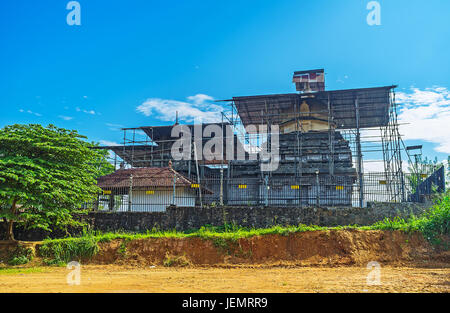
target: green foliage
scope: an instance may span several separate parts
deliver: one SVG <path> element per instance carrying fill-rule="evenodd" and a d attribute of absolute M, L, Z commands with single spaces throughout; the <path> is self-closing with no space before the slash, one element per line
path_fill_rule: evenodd
<path fill-rule="evenodd" d="M 105 151 L 97 149 L 91 149 L 95 144 L 84 142 L 84 136 L 79 135 L 76 131 L 63 129 L 52 125 L 45 127 L 36 124 L 24 125 L 15 124 L 0 129 L 0 218 L 19 223 L 26 228 L 39 228 L 51 231 L 49 226 L 53 225 L 61 228 L 68 225 L 80 225 L 72 219 L 72 215 L 84 202 L 92 200 L 100 190 L 96 185 L 96 178 L 113 170 L 112 165 L 107 162 Z"/>
<path fill-rule="evenodd" d="M 14 275 L 19 274 L 38 273 L 43 272 L 46 270 L 44 268 L 40 267 L 19 268 L 3 267 L 1 267 L 0 270 L 0 275 Z"/>
<path fill-rule="evenodd" d="M 88 236 L 77 238 L 73 238 L 50 240 L 45 240 L 39 249 L 39 253 L 44 259 L 45 263 L 50 264 L 62 264 L 74 261 L 81 261 L 84 259 L 88 259 L 97 254 L 99 250 L 98 241 L 95 237 L 88 235 Z"/>
<path fill-rule="evenodd" d="M 412 189 L 412 193 L 415 193 L 416 189 L 420 183 L 425 179 L 421 175 L 421 174 L 430 175 L 444 165 L 442 164 L 444 163 L 438 162 L 437 157 L 433 160 L 429 159 L 426 156 L 423 160 L 421 156 L 417 156 L 417 162 L 409 162 L 408 169 L 411 174 L 406 176 Z"/>
<path fill-rule="evenodd" d="M 8 261 L 9 266 L 10 265 L 20 265 L 25 264 L 29 262 L 33 259 L 34 255 L 34 252 L 32 248 L 21 246 L 19 245 L 14 251 L 11 256 L 11 257 Z"/>
<path fill-rule="evenodd" d="M 127 255 L 128 250 L 127 248 L 127 244 L 130 240 L 127 238 L 122 241 L 118 250 L 118 252 L 122 257 L 126 257 Z"/>
<path fill-rule="evenodd" d="M 437 245 L 442 245 L 445 249 L 449 249 L 449 242 L 441 239 L 446 237 L 450 235 L 450 194 L 448 191 L 445 197 L 439 200 L 438 200 L 437 204 L 422 217 L 423 221 L 420 226 L 420 229 L 423 233 L 425 237 L 433 243 Z"/>
<path fill-rule="evenodd" d="M 18 265 L 22 265 L 28 263 L 30 261 L 27 257 L 22 255 L 22 256 L 13 257 L 12 259 L 8 261 L 8 264 L 13 266 Z"/>
<path fill-rule="evenodd" d="M 448 236 L 450 235 L 449 229 L 450 221 L 450 192 L 447 191 L 447 193 L 440 196 L 435 205 L 429 209 L 420 217 L 412 216 L 407 220 L 396 217 L 392 219 L 386 219 L 372 225 L 372 229 L 389 230 L 399 230 L 407 232 L 419 231 L 423 233 L 424 237 L 432 243 L 438 246 L 442 246 L 445 250 L 449 248 Z"/>

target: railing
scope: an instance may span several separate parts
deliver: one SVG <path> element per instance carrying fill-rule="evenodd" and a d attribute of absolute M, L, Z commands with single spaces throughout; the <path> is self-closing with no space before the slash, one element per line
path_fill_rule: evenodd
<path fill-rule="evenodd" d="M 445 192 L 445 173 L 444 166 L 442 166 L 430 175 L 414 175 L 410 181 L 414 183 L 412 183 L 412 192 L 409 197 L 409 200 L 413 202 L 423 202 L 427 197 L 431 195 L 435 192 Z"/>
<path fill-rule="evenodd" d="M 362 202 L 364 207 L 368 202 L 386 202 L 423 201 L 423 194 L 417 196 L 414 192 L 426 192 L 431 193 L 431 187 L 424 187 L 414 188 L 410 174 L 404 174 L 399 177 L 389 177 L 382 173 L 367 173 L 362 176 L 363 184 L 359 184 L 357 177 L 347 176 L 314 176 L 288 179 L 275 177 L 253 178 L 230 178 L 210 177 L 201 179 L 199 184 L 195 183 L 183 186 L 158 186 L 149 184 L 145 186 L 136 186 L 128 185 L 103 188 L 103 192 L 94 201 L 85 204 L 85 208 L 101 211 L 132 212 L 163 212 L 170 205 L 189 207 L 204 205 L 253 206 L 275 206 L 279 207 L 300 206 L 359 206 Z M 443 186 L 443 176 L 439 174 L 439 179 L 433 176 L 423 182 L 439 180 L 441 186 Z M 397 193 L 393 194 L 392 190 L 403 190 L 405 195 Z M 363 193 L 358 192 L 361 185 L 363 186 Z M 391 188 L 395 184 L 398 188 Z"/>

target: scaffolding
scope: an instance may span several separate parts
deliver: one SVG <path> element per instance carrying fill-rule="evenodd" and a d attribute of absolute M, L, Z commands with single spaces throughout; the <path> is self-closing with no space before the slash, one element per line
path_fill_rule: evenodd
<path fill-rule="evenodd" d="M 231 110 L 230 114 L 233 127 L 241 130 L 236 133 L 243 133 L 242 128 L 257 123 L 259 119 L 266 129 L 270 129 L 270 125 L 279 125 L 287 121 L 296 126 L 291 130 L 295 135 L 295 149 L 283 152 L 283 159 L 295 160 L 295 179 L 312 173 L 304 168 L 305 164 L 302 160 L 311 153 L 311 149 L 305 149 L 305 134 L 328 134 L 328 149 L 322 151 L 322 163 L 327 163 L 328 170 L 319 169 L 321 178 L 326 176 L 329 181 L 334 181 L 339 175 L 339 161 L 343 151 L 336 150 L 336 135 L 340 134 L 349 145 L 355 180 L 353 186 L 353 205 L 364 206 L 368 200 L 366 195 L 377 193 L 383 201 L 396 202 L 406 201 L 406 190 L 402 165 L 401 142 L 397 118 L 397 106 L 395 102 L 395 85 L 385 87 L 330 91 L 310 93 L 270 95 L 264 96 L 235 97 L 226 101 L 230 104 Z M 371 162 L 383 163 L 384 172 L 377 174 L 379 186 L 374 187 L 372 183 L 365 186 L 364 171 L 364 164 Z M 257 142 L 264 142 L 271 134 L 258 134 L 252 133 L 250 141 Z M 315 121 L 320 130 L 305 129 L 306 121 Z M 301 103 L 310 104 L 311 109 L 303 111 Z M 246 136 L 248 141 L 249 134 L 244 132 Z M 269 177 L 275 174 L 269 173 Z M 350 172 L 346 174 L 352 176 Z"/>
<path fill-rule="evenodd" d="M 196 206 L 205 204 L 301 206 L 306 205 L 351 206 L 366 207 L 368 202 L 402 202 L 410 200 L 413 192 L 407 174 L 403 172 L 402 155 L 405 151 L 399 129 L 397 106 L 395 99 L 395 86 L 383 87 L 239 97 L 220 101 L 225 109 L 217 123 L 183 125 L 193 134 L 198 130 L 203 135 L 208 125 L 218 125 L 221 130 L 221 157 L 209 160 L 197 156 L 213 136 L 202 136 L 199 143 L 192 136 L 189 142 L 189 159 L 173 160 L 172 151 L 173 145 L 180 137 L 172 137 L 172 128 L 178 124 L 178 119 L 173 125 L 124 128 L 123 145 L 100 147 L 115 152 L 115 166 L 120 162 L 121 168 L 166 167 L 170 164 L 177 172 L 191 180 L 197 195 Z M 276 149 L 279 165 L 275 171 L 264 171 L 262 165 L 267 162 L 259 153 L 263 148 Z M 279 147 L 271 147 L 272 140 L 276 135 L 279 139 Z M 238 159 L 239 152 L 243 153 L 244 159 Z M 374 165 L 378 166 L 378 171 L 373 170 Z M 208 193 L 202 192 L 204 186 Z"/>

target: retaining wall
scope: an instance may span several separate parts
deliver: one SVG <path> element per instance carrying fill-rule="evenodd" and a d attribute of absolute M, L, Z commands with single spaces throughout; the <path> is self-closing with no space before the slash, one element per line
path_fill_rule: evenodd
<path fill-rule="evenodd" d="M 176 229 L 180 231 L 195 229 L 205 225 L 221 226 L 225 223 L 231 223 L 241 226 L 247 227 L 264 228 L 276 225 L 287 225 L 310 224 L 322 226 L 355 225 L 370 225 L 387 217 L 398 217 L 407 218 L 412 214 L 419 215 L 431 204 L 405 203 L 369 203 L 366 208 L 343 207 L 285 207 L 281 208 L 273 207 L 169 207 L 165 212 L 94 212 L 78 217 L 90 225 L 92 229 L 104 231 L 125 231 L 142 232 L 156 227 L 162 230 Z M 65 237 L 66 233 L 59 231 L 50 233 L 38 230 L 25 231 L 16 227 L 15 232 L 16 239 L 23 240 L 41 240 L 47 237 Z M 4 223 L 0 223 L 1 237 L 4 233 Z M 76 234 L 78 230 L 71 230 L 70 233 Z"/>

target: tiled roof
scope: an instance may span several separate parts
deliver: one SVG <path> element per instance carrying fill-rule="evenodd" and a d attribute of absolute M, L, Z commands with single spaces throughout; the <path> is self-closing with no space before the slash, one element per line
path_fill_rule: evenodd
<path fill-rule="evenodd" d="M 142 168 L 120 169 L 111 174 L 98 178 L 98 186 L 103 189 L 108 188 L 122 188 L 130 186 L 130 177 L 132 174 L 133 187 L 173 187 L 174 176 L 176 175 L 176 187 L 190 187 L 193 182 L 169 167 L 145 167 L 147 168 Z"/>

